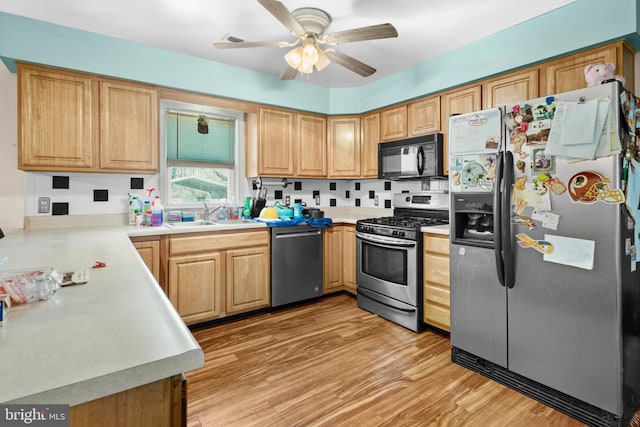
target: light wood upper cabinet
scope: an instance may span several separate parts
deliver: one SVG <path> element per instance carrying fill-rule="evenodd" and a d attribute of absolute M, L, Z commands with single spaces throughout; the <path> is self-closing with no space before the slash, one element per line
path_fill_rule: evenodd
<path fill-rule="evenodd" d="M 270 259 L 269 248 L 265 246 L 258 246 L 250 248 L 232 249 L 226 251 L 226 315 L 268 306 L 270 302 L 270 276 L 269 267 Z"/>
<path fill-rule="evenodd" d="M 259 176 L 289 177 L 294 175 L 295 124 L 293 111 L 267 108 L 260 108 L 259 112 L 258 169 Z"/>
<path fill-rule="evenodd" d="M 380 136 L 380 114 L 376 112 L 362 116 L 362 178 L 378 178 L 378 145 L 381 141 Z"/>
<path fill-rule="evenodd" d="M 448 174 L 448 145 L 449 117 L 454 114 L 461 114 L 470 113 L 481 109 L 481 85 L 472 85 L 463 87 L 444 93 L 442 96 L 441 131 L 444 138 L 444 145 L 443 149 L 445 166 L 445 174 Z"/>
<path fill-rule="evenodd" d="M 158 114 L 159 109 L 157 89 L 135 84 L 106 81 L 100 81 L 100 168 L 106 170 L 129 170 L 154 172 L 158 170 L 159 160 Z"/>
<path fill-rule="evenodd" d="M 407 120 L 408 136 L 415 136 L 438 132 L 441 126 L 440 119 L 441 108 L 440 103 L 440 96 L 433 96 L 410 102 L 407 106 Z"/>
<path fill-rule="evenodd" d="M 94 98 L 94 81 L 89 77 L 79 74 L 64 72 L 38 67 L 29 67 L 18 63 L 19 94 L 18 98 L 19 110 L 19 136 L 18 167 L 23 170 L 90 170 L 94 165 L 94 154 L 97 144 L 97 122 L 95 113 L 97 108 Z"/>
<path fill-rule="evenodd" d="M 158 171 L 159 159 L 158 116 L 159 112 L 157 88 L 129 82 L 27 64 L 18 64 L 19 88 L 19 168 L 25 170 L 93 172 L 135 172 L 152 173 Z"/>
<path fill-rule="evenodd" d="M 297 138 L 296 142 L 297 154 L 296 158 L 297 168 L 296 176 L 305 177 L 327 177 L 327 119 L 321 116 L 302 114 L 296 114 L 296 120 Z"/>
<path fill-rule="evenodd" d="M 518 72 L 500 76 L 483 82 L 482 89 L 482 95 L 483 99 L 482 106 L 483 109 L 493 108 L 511 103 L 537 98 L 539 95 L 538 85 L 539 77 L 539 70 L 537 68 L 524 70 Z"/>
<path fill-rule="evenodd" d="M 407 136 L 407 105 L 406 104 L 386 109 L 380 112 L 380 119 L 381 123 L 380 125 L 381 141 L 388 141 L 403 138 Z"/>
<path fill-rule="evenodd" d="M 337 177 L 344 178 L 351 177 L 356 178 L 361 177 L 361 121 L 360 116 L 335 116 L 328 118 L 328 177 Z"/>
<path fill-rule="evenodd" d="M 633 52 L 629 46 L 624 42 L 617 42 L 612 44 L 578 53 L 545 63 L 543 67 L 544 73 L 544 84 L 541 86 L 545 88 L 543 95 L 550 95 L 573 90 L 583 88 L 587 85 L 584 74 L 584 69 L 586 65 L 593 64 L 602 64 L 608 62 L 612 62 L 616 64 L 616 74 L 624 75 L 626 79 L 626 88 L 633 91 L 634 86 L 633 63 Z"/>

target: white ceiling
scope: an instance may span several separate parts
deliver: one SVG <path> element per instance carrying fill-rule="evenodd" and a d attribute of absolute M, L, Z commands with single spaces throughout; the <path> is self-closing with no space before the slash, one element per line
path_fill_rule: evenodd
<path fill-rule="evenodd" d="M 216 49 L 211 44 L 231 35 L 250 41 L 291 41 L 296 40 L 274 17 L 255 0 L 111 0 L 98 2 L 75 0 L 0 0 L 0 11 L 119 38 L 279 76 L 286 66 L 283 56 L 288 48 Z M 290 12 L 301 7 L 321 8 L 330 14 L 333 20 L 326 33 L 389 22 L 395 26 L 399 34 L 398 38 L 375 40 L 339 45 L 336 49 L 376 68 L 377 72 L 368 78 L 364 78 L 336 64 L 331 64 L 322 71 L 307 75 L 298 75 L 295 79 L 326 87 L 357 87 L 426 61 L 432 58 L 570 3 L 576 0 L 539 0 L 527 2 L 508 0 L 280 0 Z"/>

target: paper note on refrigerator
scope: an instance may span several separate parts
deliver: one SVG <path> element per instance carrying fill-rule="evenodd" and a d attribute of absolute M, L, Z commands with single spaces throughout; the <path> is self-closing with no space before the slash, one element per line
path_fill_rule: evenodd
<path fill-rule="evenodd" d="M 498 151 L 501 139 L 502 125 L 502 114 L 500 108 L 496 108 L 472 113 L 453 116 L 449 118 L 449 136 L 448 147 L 450 156 L 465 154 L 494 152 Z"/>
<path fill-rule="evenodd" d="M 571 145 L 593 144 L 596 131 L 596 119 L 598 115 L 598 109 L 599 101 L 595 99 L 583 103 L 575 102 L 564 102 L 564 113 L 562 119 L 563 130 L 560 143 L 564 146 Z"/>
<path fill-rule="evenodd" d="M 589 270 L 593 270 L 595 251 L 595 241 L 545 234 L 544 239 L 553 245 L 554 251 L 543 256 L 544 261 L 572 266 Z"/>
<path fill-rule="evenodd" d="M 557 106 L 555 116 L 545 151 L 545 155 L 559 156 L 574 159 L 593 159 L 608 156 L 617 151 L 618 147 L 614 139 L 618 135 L 612 133 L 611 126 L 612 122 L 610 100 L 605 99 L 591 101 L 585 104 L 581 104 L 573 102 L 559 102 Z M 575 107 L 588 104 L 590 108 L 584 111 Z M 596 115 L 592 114 L 594 105 L 596 109 Z"/>

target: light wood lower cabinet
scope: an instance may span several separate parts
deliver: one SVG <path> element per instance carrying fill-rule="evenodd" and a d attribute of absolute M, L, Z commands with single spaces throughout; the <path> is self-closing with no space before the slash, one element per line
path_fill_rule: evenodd
<path fill-rule="evenodd" d="M 232 314 L 266 306 L 270 301 L 269 284 L 270 270 L 269 266 L 270 260 L 268 248 L 264 246 L 242 249 L 232 249 L 226 251 L 226 314 Z"/>
<path fill-rule="evenodd" d="M 344 285 L 347 291 L 355 294 L 357 290 L 356 279 L 356 230 L 355 226 L 348 225 L 343 227 L 343 275 Z"/>
<path fill-rule="evenodd" d="M 342 244 L 343 235 L 341 226 L 336 225 L 324 229 L 323 236 L 323 289 L 325 294 L 337 291 L 342 290 L 343 281 L 342 277 L 343 263 L 342 251 L 343 243 Z"/>
<path fill-rule="evenodd" d="M 450 331 L 450 301 L 449 256 L 449 236 L 445 235 L 425 233 L 423 239 L 424 244 L 423 263 L 424 309 L 424 322 L 446 331 Z"/>
<path fill-rule="evenodd" d="M 222 294 L 224 287 L 222 281 L 222 255 L 220 251 L 201 254 L 173 257 L 169 259 L 169 298 L 172 303 L 185 322 L 190 324 L 214 319 L 223 316 L 222 301 Z"/>
<path fill-rule="evenodd" d="M 323 286 L 325 294 L 342 290 L 355 294 L 357 289 L 356 280 L 356 252 L 355 225 L 343 224 L 345 225 L 336 225 L 324 229 L 324 239 L 323 243 L 324 259 L 323 273 L 324 277 L 324 282 Z"/>
<path fill-rule="evenodd" d="M 183 399 L 186 391 L 180 374 L 175 376 L 157 381 L 75 406 L 70 407 L 69 414 L 69 427 L 83 427 L 87 426 L 102 427 L 120 426 L 125 427 L 150 426 L 159 427 L 177 427 L 183 425 L 187 421 Z"/>
<path fill-rule="evenodd" d="M 169 299 L 187 324 L 192 324 L 219 318 L 229 315 L 267 307 L 270 302 L 270 242 L 268 229 L 258 231 L 237 231 L 175 235 L 169 238 L 168 247 L 168 291 Z"/>
<path fill-rule="evenodd" d="M 132 237 L 131 239 L 135 248 L 145 264 L 156 280 L 162 286 L 160 282 L 160 236 L 153 236 L 151 237 Z"/>

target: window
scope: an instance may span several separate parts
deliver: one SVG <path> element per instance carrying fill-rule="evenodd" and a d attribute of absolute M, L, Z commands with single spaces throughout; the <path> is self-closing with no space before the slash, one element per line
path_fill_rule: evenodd
<path fill-rule="evenodd" d="M 239 137 L 243 131 L 243 122 L 241 113 L 168 101 L 163 101 L 164 154 L 163 181 L 165 183 L 164 200 L 168 206 L 180 208 L 199 205 L 203 202 L 213 205 L 218 204 L 227 204 L 235 197 L 238 186 L 236 181 L 241 174 L 238 167 L 243 165 L 238 160 Z"/>

